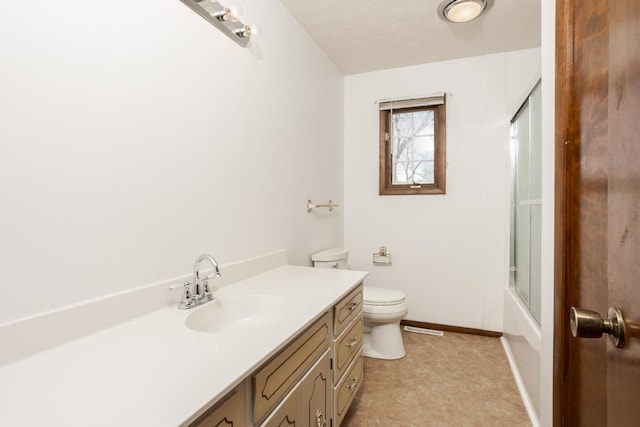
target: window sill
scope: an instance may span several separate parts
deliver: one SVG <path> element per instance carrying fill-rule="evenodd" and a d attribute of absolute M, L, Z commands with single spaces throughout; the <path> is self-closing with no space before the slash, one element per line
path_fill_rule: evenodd
<path fill-rule="evenodd" d="M 380 188 L 379 195 L 431 195 L 446 194 L 445 188 L 441 188 L 434 184 L 423 184 L 418 187 L 411 185 L 396 185 Z"/>

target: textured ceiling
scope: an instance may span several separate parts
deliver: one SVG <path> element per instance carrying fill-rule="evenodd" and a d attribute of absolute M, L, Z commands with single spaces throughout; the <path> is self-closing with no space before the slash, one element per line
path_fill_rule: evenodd
<path fill-rule="evenodd" d="M 485 54 L 536 47 L 540 46 L 540 18 L 541 0 L 494 0 L 493 6 L 486 14 L 475 20 L 465 24 L 446 23 L 437 16 L 437 9 L 442 0 L 280 0 L 345 75 Z"/>

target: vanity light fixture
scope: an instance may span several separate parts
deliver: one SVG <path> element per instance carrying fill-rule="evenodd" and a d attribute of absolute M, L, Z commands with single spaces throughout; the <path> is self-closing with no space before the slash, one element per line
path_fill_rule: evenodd
<path fill-rule="evenodd" d="M 242 47 L 246 47 L 250 40 L 251 36 L 256 34 L 257 30 L 256 26 L 245 25 L 240 19 L 240 10 L 238 6 L 226 7 L 214 0 L 180 0 L 234 41 Z"/>
<path fill-rule="evenodd" d="M 240 37 L 247 38 L 253 35 L 257 35 L 259 31 L 259 27 L 256 25 L 247 25 L 242 28 L 238 29 L 235 30 L 235 34 L 239 36 Z"/>
<path fill-rule="evenodd" d="M 232 20 L 234 18 L 234 14 L 232 13 L 231 9 L 227 8 L 223 8 L 225 9 L 216 12 L 212 15 L 221 22 Z"/>
<path fill-rule="evenodd" d="M 493 5 L 493 0 L 443 0 L 438 7 L 438 15 L 444 20 L 448 22 L 459 23 L 463 23 L 471 21 L 475 19 L 487 11 Z"/>
<path fill-rule="evenodd" d="M 238 5 L 233 5 L 229 7 L 222 7 L 222 9 L 217 11 L 213 13 L 214 18 L 215 17 L 220 21 L 232 21 L 237 22 L 241 19 L 242 13 L 242 8 Z"/>

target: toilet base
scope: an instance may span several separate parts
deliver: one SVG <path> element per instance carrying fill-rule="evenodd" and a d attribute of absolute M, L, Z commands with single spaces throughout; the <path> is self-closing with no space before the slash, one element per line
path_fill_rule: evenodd
<path fill-rule="evenodd" d="M 390 360 L 403 358 L 406 354 L 403 343 L 400 327 L 400 320 L 394 322 L 382 323 L 374 323 L 366 320 L 365 318 L 364 331 L 363 352 L 364 356 L 374 358 Z"/>

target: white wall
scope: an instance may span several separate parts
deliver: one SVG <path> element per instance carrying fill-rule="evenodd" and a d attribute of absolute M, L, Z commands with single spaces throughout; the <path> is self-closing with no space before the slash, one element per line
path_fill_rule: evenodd
<path fill-rule="evenodd" d="M 410 307 L 407 319 L 497 331 L 502 331 L 503 294 L 508 278 L 508 117 L 524 98 L 540 75 L 540 49 L 531 49 L 349 76 L 345 80 L 345 246 L 350 249 L 351 268 L 371 271 L 367 285 L 400 289 L 406 292 Z M 447 194 L 419 196 L 378 196 L 378 113 L 375 99 L 419 96 L 443 91 L 451 95 L 447 98 Z M 382 245 L 387 246 L 393 257 L 392 267 L 373 267 L 370 256 Z"/>
<path fill-rule="evenodd" d="M 86 2 L 59 0 L 36 2 L 0 2 L 0 258 L 0 322 L 187 274 L 199 253 L 212 253 L 222 264 L 284 248 L 289 251 L 291 263 L 309 265 L 308 257 L 314 250 L 343 244 L 343 220 L 340 208 L 333 214 L 306 214 L 306 199 L 342 201 L 343 185 L 343 77 L 277 0 L 241 0 L 247 22 L 261 24 L 262 32 L 252 49 L 242 49 L 178 0 Z"/>

